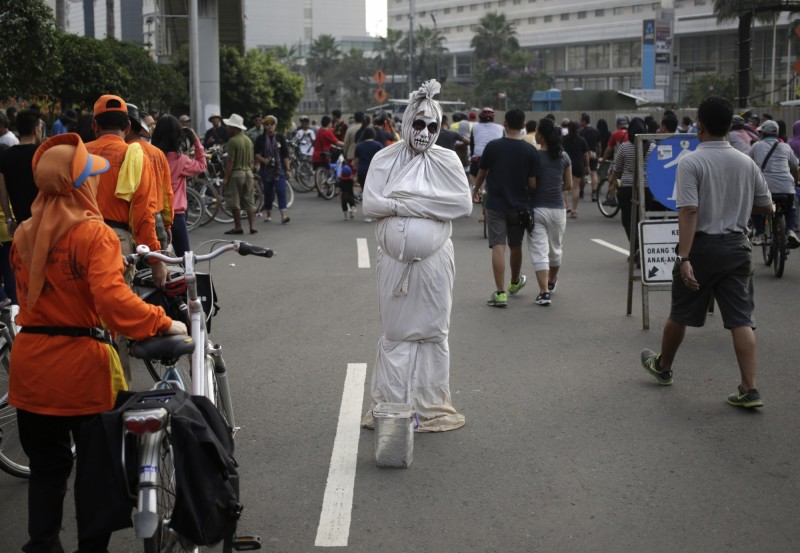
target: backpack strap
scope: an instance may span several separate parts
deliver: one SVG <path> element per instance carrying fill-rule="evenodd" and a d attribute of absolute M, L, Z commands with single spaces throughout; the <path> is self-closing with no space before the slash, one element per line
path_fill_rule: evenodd
<path fill-rule="evenodd" d="M 762 172 L 763 172 L 768 161 L 780 143 L 776 140 L 772 147 L 762 162 L 761 167 Z"/>

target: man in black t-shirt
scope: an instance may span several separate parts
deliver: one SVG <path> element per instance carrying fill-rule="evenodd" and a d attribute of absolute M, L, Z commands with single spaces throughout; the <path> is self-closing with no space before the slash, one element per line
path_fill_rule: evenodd
<path fill-rule="evenodd" d="M 587 143 L 589 150 L 589 168 L 592 191 L 591 201 L 597 201 L 598 175 L 598 161 L 601 154 L 600 147 L 600 135 L 598 130 L 591 126 L 591 116 L 587 113 L 582 113 L 580 119 L 580 127 L 579 134 Z"/>
<path fill-rule="evenodd" d="M 32 160 L 42 138 L 39 115 L 31 110 L 24 110 L 17 115 L 17 127 L 20 134 L 19 144 L 8 149 L 0 155 L 0 206 L 3 210 L 10 235 L 14 232 L 18 223 L 31 217 L 31 206 L 38 194 L 38 190 L 33 179 Z"/>
<path fill-rule="evenodd" d="M 492 251 L 492 265 L 496 290 L 487 302 L 489 306 L 504 307 L 508 304 L 505 289 L 505 248 L 507 242 L 510 252 L 511 279 L 507 293 L 514 296 L 525 285 L 527 278 L 521 274 L 522 250 L 521 246 L 525 230 L 530 227 L 529 194 L 535 190 L 539 167 L 539 158 L 535 148 L 519 138 L 526 118 L 524 112 L 518 109 L 512 109 L 505 113 L 505 137 L 489 141 L 480 158 L 473 195 L 478 194 L 485 181 L 487 194 L 485 204 L 489 244 Z"/>
<path fill-rule="evenodd" d="M 470 142 L 468 138 L 446 128 L 443 125 L 439 132 L 439 134 L 435 144 L 451 150 L 456 151 L 456 145 L 460 143 L 468 146 Z"/>

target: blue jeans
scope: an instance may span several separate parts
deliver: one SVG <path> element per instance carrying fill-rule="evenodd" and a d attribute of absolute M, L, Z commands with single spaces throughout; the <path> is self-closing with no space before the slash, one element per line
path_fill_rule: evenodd
<path fill-rule="evenodd" d="M 176 256 L 182 257 L 186 251 L 190 251 L 191 247 L 189 241 L 188 232 L 185 213 L 174 213 L 172 232 L 172 243 Z"/>
<path fill-rule="evenodd" d="M 264 205 L 263 210 L 269 212 L 272 210 L 275 196 L 277 195 L 279 208 L 282 212 L 287 209 L 286 187 L 287 185 L 286 177 L 284 175 L 280 175 L 275 181 L 269 181 L 262 176 L 261 178 L 264 194 Z"/>

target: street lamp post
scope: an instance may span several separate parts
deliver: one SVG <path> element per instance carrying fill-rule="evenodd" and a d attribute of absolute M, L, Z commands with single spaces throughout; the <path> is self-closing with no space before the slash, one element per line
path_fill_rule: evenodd
<path fill-rule="evenodd" d="M 409 94 L 413 93 L 414 89 L 414 71 L 413 67 L 414 57 L 414 42 L 413 38 L 414 34 L 414 0 L 409 0 L 409 16 L 408 57 L 408 80 Z"/>

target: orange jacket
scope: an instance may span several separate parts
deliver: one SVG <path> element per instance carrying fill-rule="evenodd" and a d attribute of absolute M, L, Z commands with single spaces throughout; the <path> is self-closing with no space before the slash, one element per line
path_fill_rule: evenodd
<path fill-rule="evenodd" d="M 143 339 L 168 330 L 172 322 L 161 308 L 147 304 L 135 295 L 123 281 L 121 248 L 118 238 L 108 226 L 98 221 L 88 221 L 73 226 L 49 253 L 45 285 L 32 313 L 27 310 L 28 267 L 22 263 L 15 245 L 11 247 L 10 260 L 16 275 L 20 306 L 17 322 L 22 326 L 104 327 L 134 339 Z M 11 353 L 9 401 L 15 408 L 46 415 L 71 416 L 100 413 L 112 408 L 118 391 L 126 387 L 116 351 L 111 346 L 89 337 L 71 337 L 21 333 L 16 337 Z"/>
<path fill-rule="evenodd" d="M 117 198 L 115 194 L 119 173 L 129 145 L 120 137 L 112 134 L 106 134 L 85 145 L 89 153 L 105 158 L 110 164 L 110 169 L 99 176 L 100 180 L 96 200 L 101 213 L 105 219 L 122 223 L 132 222 L 132 234 L 137 245 L 146 244 L 153 252 L 161 249 L 155 231 L 155 214 L 158 210 L 160 190 L 154 176 L 149 157 L 145 154 L 141 180 L 130 203 L 122 199 Z"/>
<path fill-rule="evenodd" d="M 150 160 L 158 187 L 158 209 L 162 216 L 166 228 L 171 228 L 173 220 L 173 197 L 174 195 L 171 183 L 171 176 L 168 162 L 164 153 L 161 149 L 142 139 L 133 141 L 140 144 L 145 154 Z"/>

